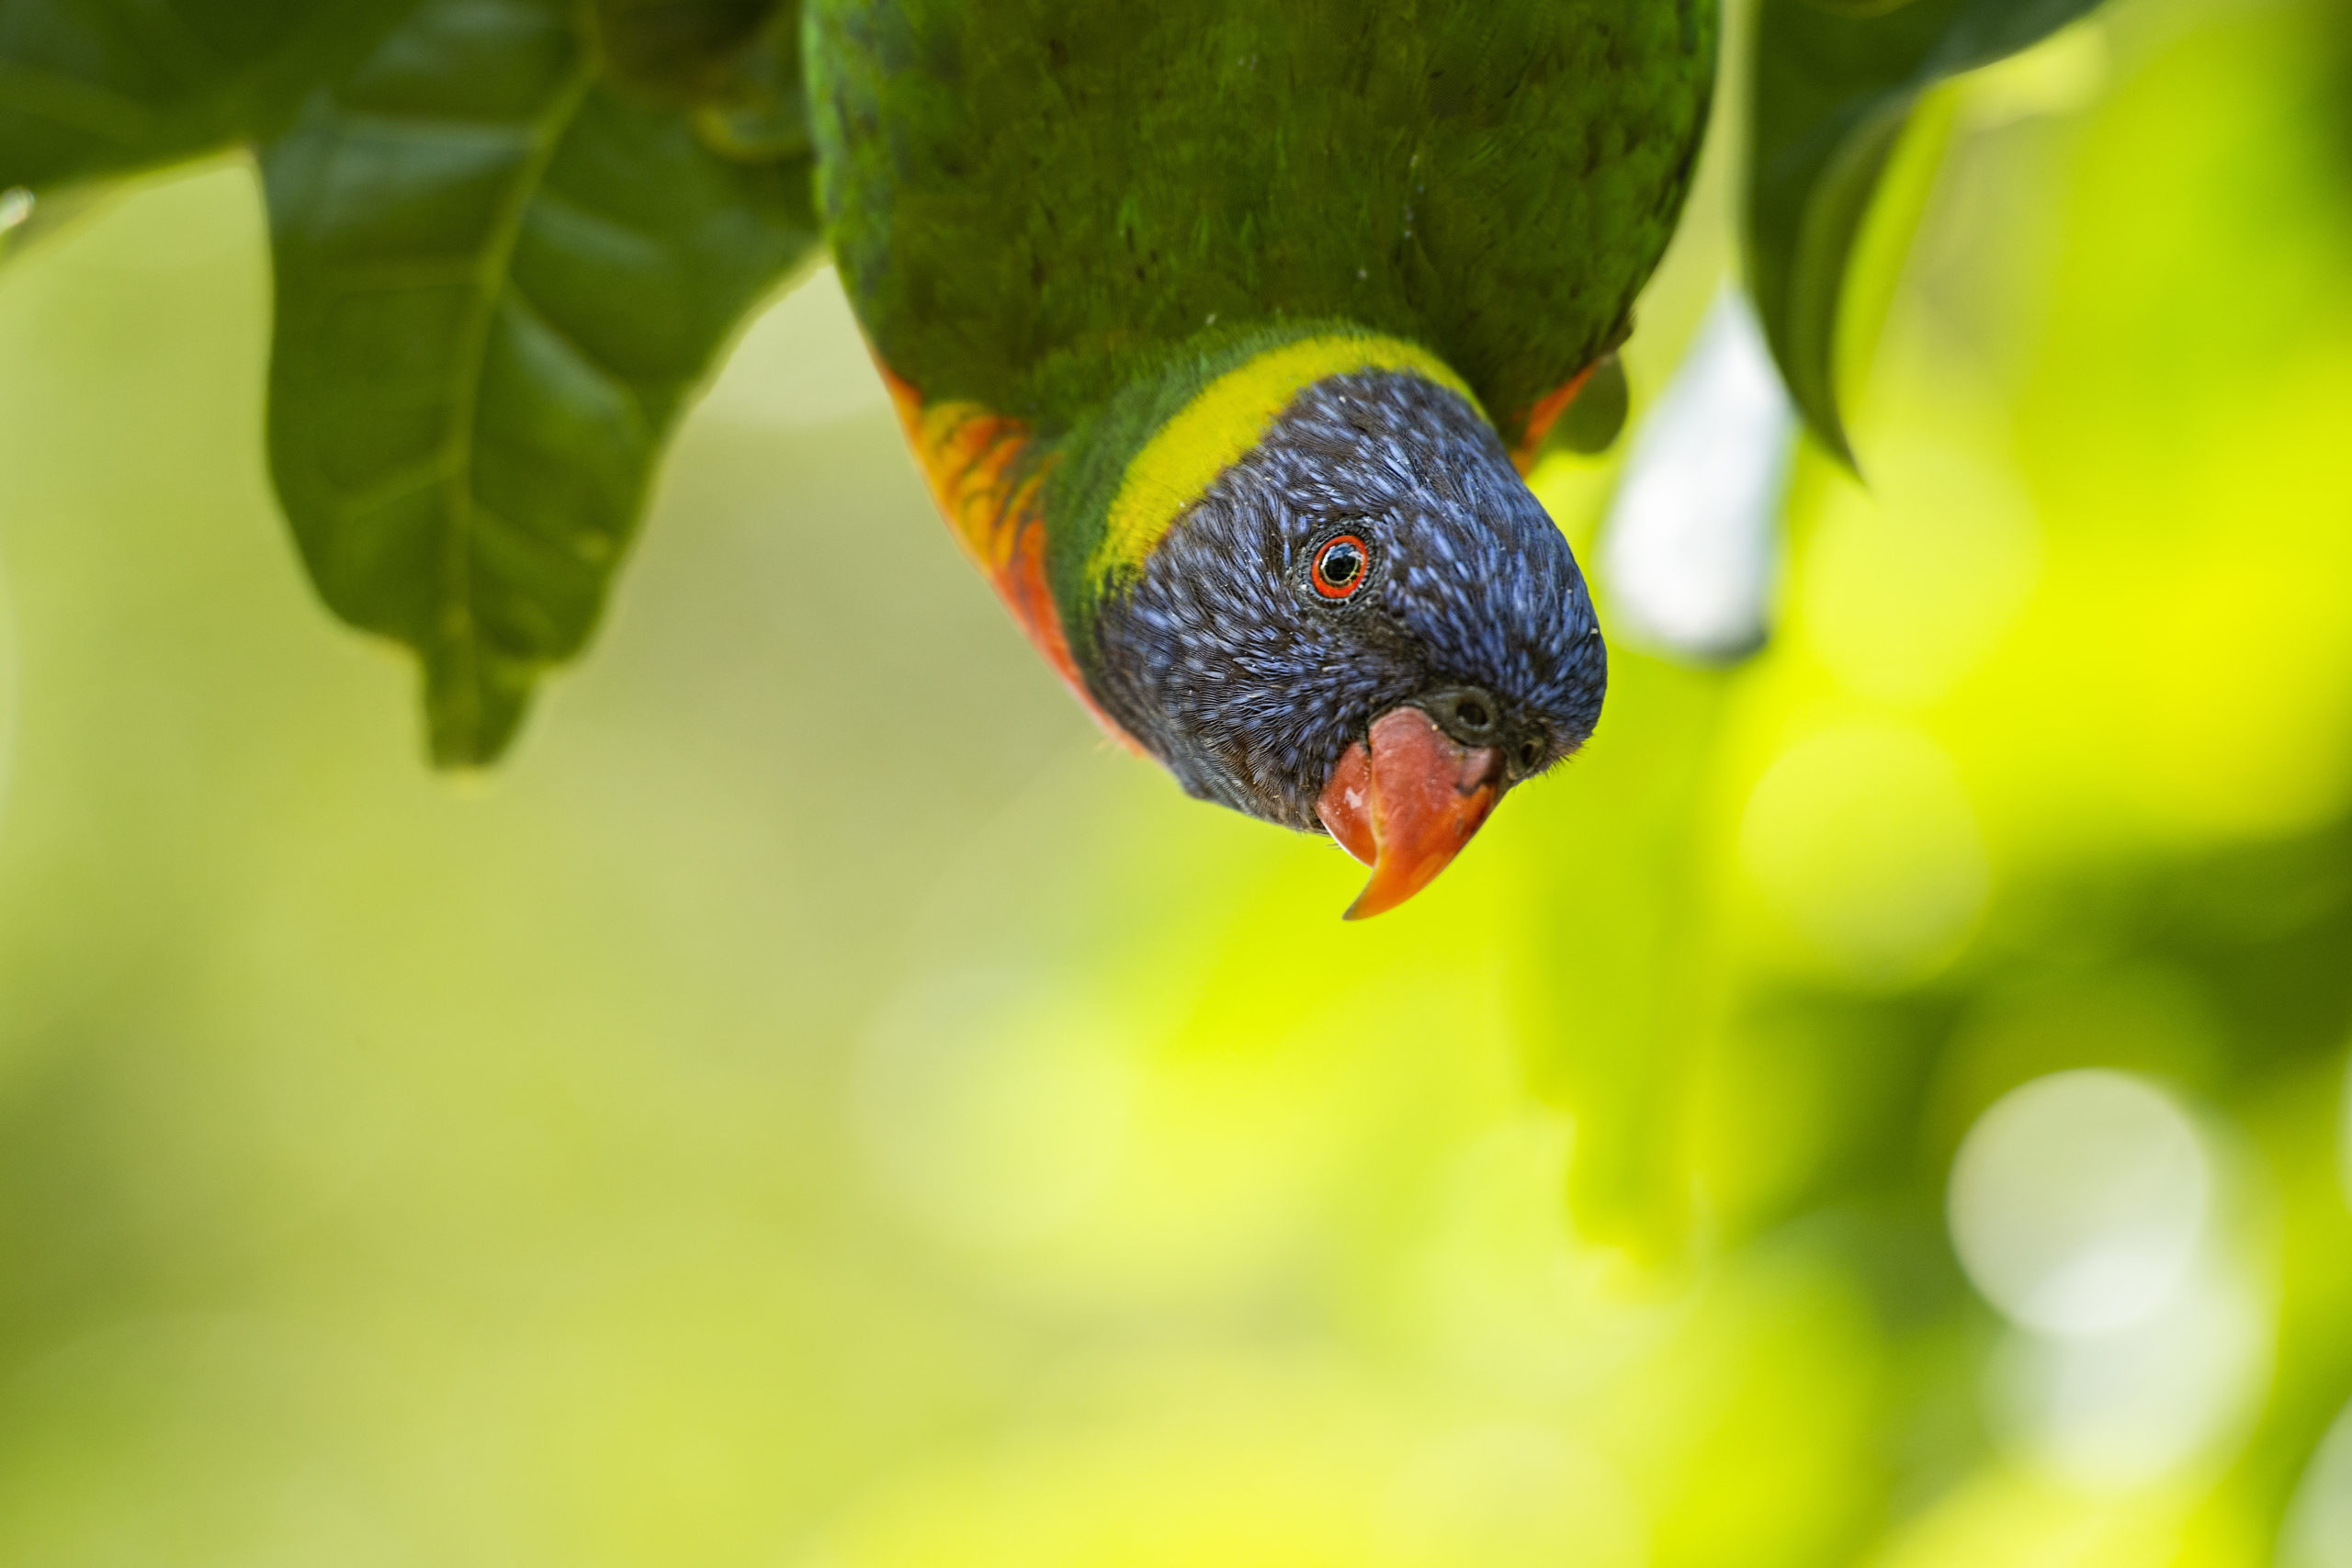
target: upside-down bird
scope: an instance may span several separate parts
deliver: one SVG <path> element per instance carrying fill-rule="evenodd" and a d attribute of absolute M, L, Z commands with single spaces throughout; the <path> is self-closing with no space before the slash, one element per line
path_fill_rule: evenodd
<path fill-rule="evenodd" d="M 1458 853 L 1507 791 L 1569 756 L 1592 732 L 1604 697 L 1607 655 L 1577 562 L 1521 476 L 1591 368 L 1620 344 L 1678 217 L 1705 121 L 1717 26 L 1715 0 L 809 0 L 804 37 L 821 208 L 841 276 L 942 510 L 1040 650 L 1109 731 L 1161 761 L 1189 793 L 1302 831 L 1324 831 L 1374 869 L 1351 916 L 1383 912 L 1419 891 Z"/>

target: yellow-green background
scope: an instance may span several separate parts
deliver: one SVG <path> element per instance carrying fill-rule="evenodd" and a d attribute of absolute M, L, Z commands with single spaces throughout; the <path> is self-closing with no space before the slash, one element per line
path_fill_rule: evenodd
<path fill-rule="evenodd" d="M 1352 867 L 1333 850 L 1203 807 L 1096 738 L 939 529 L 828 274 L 776 304 L 684 432 L 605 631 L 495 777 L 451 784 L 421 767 L 408 668 L 332 625 L 307 591 L 269 499 L 260 449 L 267 260 L 250 169 L 238 163 L 158 179 L 0 270 L 0 496 L 10 716 L 0 823 L 0 1562 L 33 1564 L 670 1564 L 1521 1568 L 2256 1564 L 2352 1382 L 2352 1221 L 2344 1066 L 2352 1012 L 2352 17 L 2332 0 L 2132 0 L 1939 107 L 1952 136 L 1855 419 L 1871 491 L 1801 463 L 1775 644 L 1729 675 L 1618 654 L 1608 715 L 1584 758 L 1513 798 L 1454 871 L 1398 915 L 1343 927 Z M 2119 1477 L 2067 1462 L 2001 1402 L 2031 1341 L 1973 1293 L 1942 1239 L 1941 1183 L 1972 1119 L 2015 1084 L 2084 1065 L 2135 1070 L 2192 1109 L 2226 1176 L 2214 1247 L 2254 1334 L 2216 1419 L 2176 1462 Z M 1723 148 L 1631 354 L 1638 393 L 1656 392 L 1725 265 Z M 1580 545 L 1595 529 L 1612 472 L 1558 459 L 1537 485 Z"/>

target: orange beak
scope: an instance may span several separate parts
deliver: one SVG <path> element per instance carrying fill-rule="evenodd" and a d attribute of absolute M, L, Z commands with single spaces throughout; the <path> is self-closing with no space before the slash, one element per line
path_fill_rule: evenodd
<path fill-rule="evenodd" d="M 1335 765 L 1318 801 L 1318 815 L 1332 837 L 1354 857 L 1373 867 L 1371 878 L 1345 918 L 1366 919 L 1395 908 L 1418 892 L 1448 865 L 1485 821 L 1500 795 L 1504 769 L 1499 750 L 1464 748 L 1447 736 L 1421 708 L 1402 705 L 1382 716 L 1371 727 L 1368 743 L 1354 743 Z"/>

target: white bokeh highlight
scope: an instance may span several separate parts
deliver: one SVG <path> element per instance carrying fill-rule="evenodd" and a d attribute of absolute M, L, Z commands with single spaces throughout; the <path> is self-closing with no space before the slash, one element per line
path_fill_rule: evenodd
<path fill-rule="evenodd" d="M 1948 1194 L 1948 1216 L 1957 1251 L 1971 1280 L 1988 1300 L 2020 1326 L 2060 1337 L 2095 1335 L 2128 1326 L 2154 1314 L 2183 1282 L 2199 1247 L 2211 1202 L 2211 1165 L 2194 1123 L 2171 1097 L 2134 1075 L 2102 1068 L 2053 1074 L 2025 1084 L 1994 1104 L 1969 1131 L 1957 1155 Z"/>
<path fill-rule="evenodd" d="M 2121 1492 L 2160 1480 L 2215 1451 L 2232 1434 L 2243 1431 L 2265 1383 L 2271 1347 L 2267 1307 L 2240 1272 L 2205 1256 L 2147 1314 L 2111 1331 L 2062 1336 L 2014 1333 L 1993 1362 L 1995 1420 L 2052 1472 L 2088 1487 Z"/>
<path fill-rule="evenodd" d="M 1751 310 L 1736 290 L 1726 289 L 1713 307 L 1683 364 L 1641 424 L 1604 527 L 1599 564 L 1616 635 L 1672 654 L 1713 661 L 1741 658 L 1763 644 L 1777 559 L 1779 529 L 1799 424 Z"/>
<path fill-rule="evenodd" d="M 2216 1461 L 2249 1431 L 2269 1377 L 2276 1314 L 2246 1258 L 2230 1241 L 2245 1227 L 2222 1221 L 2223 1170 L 2211 1140 L 2187 1109 L 2151 1080 L 2120 1070 L 2080 1069 L 2037 1077 L 2001 1099 L 1970 1130 L 1955 1160 L 1947 1199 L 1951 1235 L 1970 1280 L 2014 1325 L 1991 1367 L 1987 1388 L 1994 1428 L 2048 1472 L 2089 1488 L 2124 1493 Z"/>

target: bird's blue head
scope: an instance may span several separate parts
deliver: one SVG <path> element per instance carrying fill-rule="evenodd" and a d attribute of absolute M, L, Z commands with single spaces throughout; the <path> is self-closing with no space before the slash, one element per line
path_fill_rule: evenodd
<path fill-rule="evenodd" d="M 1373 369 L 1328 377 L 1306 387 L 1168 528 L 1135 573 L 1096 608 L 1087 680 L 1095 700 L 1196 795 L 1302 830 L 1325 830 L 1375 870 L 1351 916 L 1375 914 L 1408 897 L 1447 864 L 1508 789 L 1567 757 L 1590 735 L 1603 703 L 1607 657 L 1585 584 L 1566 541 L 1520 478 L 1495 431 L 1459 391 L 1410 369 Z"/>

